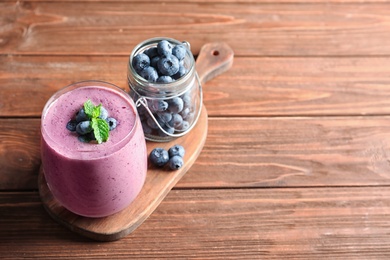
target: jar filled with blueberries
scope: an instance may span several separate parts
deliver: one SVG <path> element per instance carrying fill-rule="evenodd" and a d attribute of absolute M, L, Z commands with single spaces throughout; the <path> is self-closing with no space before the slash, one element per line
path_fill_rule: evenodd
<path fill-rule="evenodd" d="M 159 142 L 166 142 L 182 136 L 188 133 L 195 125 L 200 115 L 202 104 L 202 90 L 200 82 L 196 72 L 194 58 L 190 50 L 190 46 L 188 42 L 181 42 L 174 39 L 166 38 L 152 38 L 141 43 L 135 47 L 130 56 L 128 66 L 128 82 L 130 90 L 130 95 L 133 99 L 137 107 L 138 113 L 141 119 L 144 133 L 147 140 Z"/>

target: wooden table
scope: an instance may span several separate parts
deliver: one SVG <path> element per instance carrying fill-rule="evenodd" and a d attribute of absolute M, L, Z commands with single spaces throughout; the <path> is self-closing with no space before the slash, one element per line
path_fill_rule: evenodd
<path fill-rule="evenodd" d="M 4 0 L 0 6 L 0 258 L 75 259 L 127 259 L 132 258 L 229 259 L 284 258 L 313 259 L 390 259 L 390 1 L 331 0 L 235 1 L 219 0 L 211 1 L 100 1 L 96 0 L 72 1 L 26 1 Z M 40 162 L 40 115 L 45 102 L 56 90 L 73 82 L 90 79 L 105 80 L 127 89 L 126 66 L 129 54 L 138 42 L 157 36 L 163 36 L 190 41 L 195 56 L 203 44 L 216 41 L 227 42 L 235 52 L 234 64 L 230 71 L 204 84 L 204 102 L 209 114 L 209 129 L 205 146 L 198 160 L 145 222 L 131 234 L 115 242 L 96 242 L 72 232 L 53 220 L 43 208 L 37 189 L 37 179 Z"/>

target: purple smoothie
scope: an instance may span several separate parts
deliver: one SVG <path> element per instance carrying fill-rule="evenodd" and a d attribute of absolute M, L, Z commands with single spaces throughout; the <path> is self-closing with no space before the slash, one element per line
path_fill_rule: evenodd
<path fill-rule="evenodd" d="M 42 138 L 41 147 L 43 171 L 48 185 L 53 195 L 65 208 L 79 215 L 90 217 L 104 217 L 120 211 L 129 205 L 139 193 L 144 183 L 147 171 L 147 150 L 142 127 L 133 102 L 125 92 L 114 86 L 107 83 L 93 81 L 77 83 L 58 92 L 48 101 L 43 111 L 41 126 Z M 79 142 L 77 134 L 66 129 L 66 124 L 89 98 L 96 105 L 100 104 L 108 110 L 109 116 L 117 119 L 117 127 L 110 132 L 108 141 L 101 144 L 95 142 L 87 143 Z"/>

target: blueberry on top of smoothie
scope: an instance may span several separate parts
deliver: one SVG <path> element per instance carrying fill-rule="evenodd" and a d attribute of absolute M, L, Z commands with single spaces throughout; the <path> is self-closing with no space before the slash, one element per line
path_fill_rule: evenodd
<path fill-rule="evenodd" d="M 76 113 L 75 118 L 70 119 L 66 126 L 67 129 L 72 132 L 76 132 L 78 136 L 78 140 L 82 142 L 89 142 L 95 139 L 99 144 L 108 140 L 109 136 L 109 132 L 116 128 L 117 124 L 117 120 L 115 118 L 109 117 L 109 113 L 100 103 L 97 107 L 89 100 L 84 103 L 82 108 Z"/>

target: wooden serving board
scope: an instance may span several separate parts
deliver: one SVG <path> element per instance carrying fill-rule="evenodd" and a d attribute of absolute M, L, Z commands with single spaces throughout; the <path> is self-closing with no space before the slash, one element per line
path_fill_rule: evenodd
<path fill-rule="evenodd" d="M 164 168 L 155 168 L 149 162 L 145 183 L 140 193 L 134 201 L 126 208 L 120 212 L 107 217 L 99 218 L 90 218 L 77 215 L 64 208 L 53 196 L 48 187 L 41 167 L 38 179 L 38 184 L 40 197 L 46 210 L 52 218 L 72 231 L 95 240 L 104 241 L 112 241 L 117 240 L 129 234 L 142 224 L 157 207 L 173 187 L 193 165 L 200 153 L 203 147 L 207 136 L 208 120 L 207 111 L 203 104 L 199 119 L 196 125 L 187 135 L 166 143 L 156 143 L 147 141 L 148 155 L 155 147 L 160 147 L 168 149 L 175 144 L 180 144 L 186 149 L 186 153 L 184 157 L 184 166 L 178 170 L 174 171 Z M 227 70 L 231 67 L 233 60 L 234 53 L 229 46 L 223 43 L 210 43 L 203 46 L 197 59 L 196 67 L 202 86 L 208 80 Z"/>

